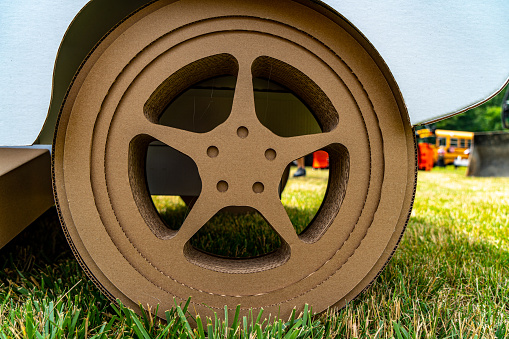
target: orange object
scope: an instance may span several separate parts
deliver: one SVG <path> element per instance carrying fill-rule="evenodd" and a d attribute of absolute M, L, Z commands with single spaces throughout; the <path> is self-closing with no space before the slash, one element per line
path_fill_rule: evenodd
<path fill-rule="evenodd" d="M 323 151 L 317 151 L 313 153 L 313 162 L 312 167 L 315 168 L 328 168 L 329 166 L 329 157 L 327 152 Z"/>
<path fill-rule="evenodd" d="M 420 143 L 418 146 L 418 166 L 419 170 L 424 170 L 429 171 L 433 168 L 434 164 L 434 154 L 433 150 L 428 143 Z"/>

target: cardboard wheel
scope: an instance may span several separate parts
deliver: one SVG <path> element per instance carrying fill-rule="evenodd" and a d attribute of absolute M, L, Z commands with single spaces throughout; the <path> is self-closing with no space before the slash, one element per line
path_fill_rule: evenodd
<path fill-rule="evenodd" d="M 311 2 L 279 1 L 201 1 L 157 1 L 134 14 L 109 34 L 87 58 L 72 84 L 61 110 L 54 142 L 53 165 L 55 195 L 64 230 L 82 266 L 105 294 L 135 308 L 139 304 L 167 309 L 191 296 L 195 311 L 205 314 L 240 304 L 244 313 L 251 308 L 261 308 L 284 317 L 295 307 L 311 304 L 317 312 L 333 305 L 342 306 L 369 285 L 390 258 L 403 232 L 410 213 L 415 185 L 416 166 L 413 133 L 399 92 L 384 63 L 368 42 L 346 20 Z M 192 158 L 197 166 L 202 183 L 202 191 L 179 231 L 169 230 L 158 216 L 148 194 L 143 162 L 148 144 L 155 139 Z M 258 211 L 281 237 L 283 244 L 277 251 L 258 257 L 241 259 L 224 258 L 197 251 L 188 241 L 216 212 L 227 206 L 248 206 Z M 207 133 L 196 133 L 157 124 L 158 115 L 181 92 L 199 81 L 221 75 L 234 75 L 237 81 L 231 113 L 223 123 Z M 298 236 L 280 201 L 278 189 L 283 171 L 291 161 L 319 149 L 325 149 L 330 155 L 329 183 L 323 203 L 312 223 Z M 293 137 L 276 136 L 257 120 L 253 98 L 253 77 L 271 78 L 290 89 L 308 105 L 321 126 L 323 133 Z"/>

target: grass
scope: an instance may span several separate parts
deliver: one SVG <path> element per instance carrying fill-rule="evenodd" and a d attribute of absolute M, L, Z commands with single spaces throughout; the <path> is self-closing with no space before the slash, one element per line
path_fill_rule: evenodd
<path fill-rule="evenodd" d="M 305 314 L 292 320 L 269 318 L 268 314 L 255 314 L 245 319 L 238 319 L 232 328 L 226 328 L 222 321 L 196 319 L 201 326 L 192 329 L 185 319 L 186 305 L 173 308 L 164 315 L 168 322 L 159 323 L 147 313 L 141 316 L 122 306 L 111 304 L 84 274 L 72 256 L 59 228 L 55 210 L 48 211 L 14 240 L 0 251 L 0 338 L 23 338 L 124 337 L 149 338 L 163 337 L 202 338 L 207 334 L 209 338 L 277 338 L 282 337 L 315 338 L 333 336 L 350 338 L 509 338 L 509 178 L 468 178 L 462 169 L 456 170 L 448 168 L 419 173 L 417 192 L 411 219 L 401 244 L 393 259 L 374 284 L 344 309 L 313 316 L 310 307 Z M 287 210 L 295 225 L 305 225 L 316 211 L 316 201 L 321 201 L 320 190 L 326 180 L 326 171 L 308 171 L 308 178 L 291 180 L 283 198 Z M 267 251 L 259 244 L 242 254 L 233 251 L 233 255 L 250 255 L 249 251 Z M 179 209 L 178 204 L 164 204 L 168 210 Z"/>

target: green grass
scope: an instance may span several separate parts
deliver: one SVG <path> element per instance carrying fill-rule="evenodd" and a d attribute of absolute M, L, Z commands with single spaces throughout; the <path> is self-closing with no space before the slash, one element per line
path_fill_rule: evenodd
<path fill-rule="evenodd" d="M 147 313 L 140 317 L 129 309 L 111 304 L 85 275 L 73 257 L 59 228 L 55 210 L 50 210 L 0 251 L 0 338 L 30 338 L 119 337 L 151 338 L 162 337 L 203 338 L 208 331 L 208 338 L 249 337 L 277 338 L 286 334 L 301 338 L 332 336 L 350 338 L 509 338 L 509 178 L 466 178 L 464 169 L 455 170 L 451 168 L 419 173 L 417 193 L 411 219 L 401 244 L 393 259 L 373 285 L 343 309 L 311 317 L 311 310 L 296 320 L 268 318 L 268 313 L 239 320 L 232 329 L 228 329 L 219 321 L 201 319 L 203 330 L 190 328 L 185 318 L 186 306 L 182 305 L 166 312 L 167 323 L 158 323 Z M 326 171 L 308 171 L 308 178 L 291 179 L 283 198 L 287 210 L 295 225 L 306 225 L 317 209 L 326 179 Z M 230 249 L 234 255 L 252 255 L 249 251 L 266 251 L 260 243 L 244 253 L 235 253 L 235 245 Z M 166 202 L 163 207 L 170 210 L 180 208 L 185 218 L 185 207 Z M 257 236 L 258 225 L 246 236 Z"/>

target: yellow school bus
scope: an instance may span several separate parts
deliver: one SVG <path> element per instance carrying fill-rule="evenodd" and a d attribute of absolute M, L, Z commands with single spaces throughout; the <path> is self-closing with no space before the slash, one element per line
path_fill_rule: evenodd
<path fill-rule="evenodd" d="M 448 165 L 453 164 L 454 160 L 459 156 L 463 159 L 467 159 L 469 155 L 467 151 L 465 155 L 466 150 L 470 149 L 474 133 L 473 132 L 442 130 L 435 130 L 436 141 L 435 145 L 436 149 L 435 156 L 435 162 L 439 165 Z"/>
<path fill-rule="evenodd" d="M 474 133 L 472 132 L 445 130 L 439 130 L 431 131 L 428 129 L 422 129 L 417 131 L 417 134 L 419 138 L 419 142 L 427 142 L 433 150 L 434 154 L 434 163 L 439 166 L 443 166 L 453 164 L 454 160 L 459 156 L 463 159 L 468 159 L 468 151 L 465 155 L 466 150 L 470 149 Z"/>

